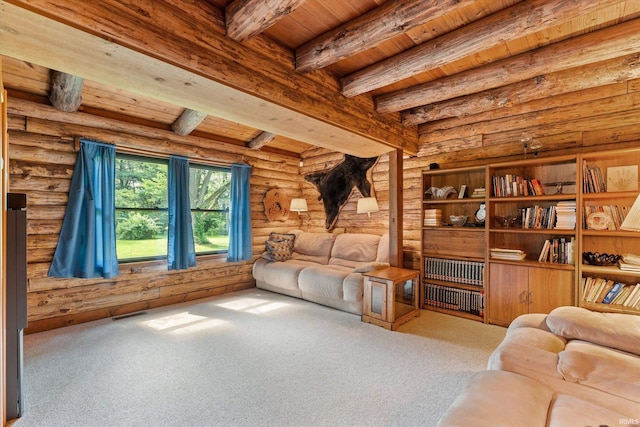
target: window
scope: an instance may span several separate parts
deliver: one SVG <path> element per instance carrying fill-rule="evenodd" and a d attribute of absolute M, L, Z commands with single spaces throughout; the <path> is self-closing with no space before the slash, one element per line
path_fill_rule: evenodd
<path fill-rule="evenodd" d="M 116 248 L 119 261 L 136 261 L 167 258 L 168 200 L 168 160 L 117 153 L 116 158 L 116 177 L 115 194 L 116 216 Z M 226 168 L 197 165 L 190 165 L 190 181 L 189 188 L 196 255 L 226 252 L 228 247 L 228 221 L 230 189 L 230 169 Z"/>

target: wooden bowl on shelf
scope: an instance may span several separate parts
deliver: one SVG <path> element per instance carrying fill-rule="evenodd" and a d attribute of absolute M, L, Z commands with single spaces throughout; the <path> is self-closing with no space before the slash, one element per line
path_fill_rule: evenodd
<path fill-rule="evenodd" d="M 611 254 L 595 252 L 583 252 L 582 256 L 583 260 L 586 264 L 597 266 L 610 266 L 616 264 L 620 258 L 620 256 L 615 254 Z"/>

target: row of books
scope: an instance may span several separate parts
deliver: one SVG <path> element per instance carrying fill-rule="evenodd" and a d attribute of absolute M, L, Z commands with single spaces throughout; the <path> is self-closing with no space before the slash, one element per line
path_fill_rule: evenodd
<path fill-rule="evenodd" d="M 590 229 L 587 220 L 591 214 L 598 213 L 605 213 L 608 221 L 608 227 L 605 229 L 612 230 L 620 230 L 621 225 L 631 208 L 628 206 L 605 205 L 601 206 L 584 206 L 584 224 L 585 228 Z"/>
<path fill-rule="evenodd" d="M 606 187 L 604 178 L 602 172 L 601 168 L 596 166 L 590 165 L 585 161 L 583 161 L 583 191 L 586 193 L 591 193 L 606 192 Z"/>
<path fill-rule="evenodd" d="M 521 218 L 522 228 L 527 229 L 575 229 L 576 219 L 576 205 L 575 201 L 560 202 L 555 206 L 544 207 L 537 205 L 530 207 L 521 209 Z"/>
<path fill-rule="evenodd" d="M 556 210 L 556 220 L 555 229 L 560 229 L 571 230 L 575 229 L 576 223 L 576 201 L 574 200 L 572 201 L 561 201 L 557 203 Z"/>
<path fill-rule="evenodd" d="M 518 249 L 498 248 L 490 248 L 490 257 L 494 259 L 509 260 L 515 260 L 517 261 L 526 259 L 526 253 L 523 251 Z"/>
<path fill-rule="evenodd" d="M 468 313 L 479 316 L 484 316 L 484 293 L 481 291 L 474 291 L 454 288 L 433 284 L 425 283 L 425 304 L 431 306 Z"/>
<path fill-rule="evenodd" d="M 545 195 L 542 183 L 537 179 L 526 179 L 522 176 L 511 174 L 507 174 L 503 176 L 492 176 L 493 196 L 500 197 L 532 196 Z"/>
<path fill-rule="evenodd" d="M 602 278 L 584 277 L 582 278 L 583 300 L 587 302 L 621 305 L 625 307 L 640 309 L 640 283 L 634 285 L 630 284 L 625 284 L 615 281 Z"/>
<path fill-rule="evenodd" d="M 441 209 L 425 209 L 424 212 L 423 226 L 427 227 L 430 226 L 438 227 L 442 225 L 442 213 Z"/>
<path fill-rule="evenodd" d="M 424 262 L 424 271 L 425 279 L 440 280 L 483 287 L 484 262 L 449 259 L 430 257 L 425 257 Z"/>
<path fill-rule="evenodd" d="M 554 238 L 545 240 L 538 259 L 539 262 L 544 262 L 574 265 L 574 254 L 575 240 L 573 237 L 569 238 L 561 237 L 559 238 Z"/>

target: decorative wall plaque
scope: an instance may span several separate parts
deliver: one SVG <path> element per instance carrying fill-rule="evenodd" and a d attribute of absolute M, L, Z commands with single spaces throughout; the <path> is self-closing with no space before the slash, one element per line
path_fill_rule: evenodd
<path fill-rule="evenodd" d="M 263 199 L 264 211 L 266 216 L 269 221 L 284 221 L 288 219 L 289 215 L 289 207 L 290 201 L 282 189 L 275 188 L 268 191 Z"/>

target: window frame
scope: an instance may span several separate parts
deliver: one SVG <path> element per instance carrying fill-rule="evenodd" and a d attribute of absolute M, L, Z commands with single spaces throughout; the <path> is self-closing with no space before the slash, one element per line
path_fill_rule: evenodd
<path fill-rule="evenodd" d="M 167 186 L 168 184 L 168 168 L 169 162 L 168 158 L 148 155 L 130 153 L 125 151 L 116 151 L 116 161 L 122 159 L 148 163 L 162 164 L 167 166 Z M 190 174 L 192 169 L 199 169 L 212 170 L 216 172 L 225 172 L 231 175 L 231 166 L 214 165 L 189 161 L 189 168 Z M 163 255 L 134 257 L 128 258 L 118 258 L 118 263 L 123 264 L 152 261 L 166 260 L 167 256 L 166 250 Z M 116 217 L 118 212 L 124 212 L 164 212 L 168 215 L 168 207 L 142 208 L 115 206 Z M 228 251 L 228 244 L 227 248 L 222 250 L 202 251 L 196 251 L 196 257 L 205 256 L 224 256 Z M 224 209 L 212 209 L 190 208 L 191 213 L 222 213 L 229 214 L 229 205 Z M 192 230 L 195 239 L 195 218 L 192 224 Z M 118 170 L 116 167 L 116 175 Z M 164 235 L 168 238 L 168 234 Z"/>

